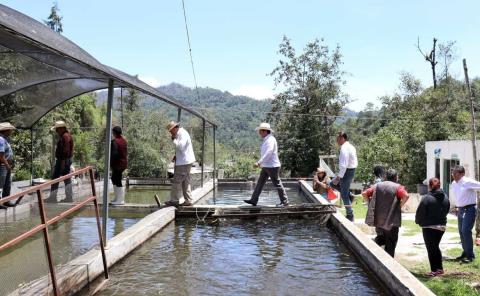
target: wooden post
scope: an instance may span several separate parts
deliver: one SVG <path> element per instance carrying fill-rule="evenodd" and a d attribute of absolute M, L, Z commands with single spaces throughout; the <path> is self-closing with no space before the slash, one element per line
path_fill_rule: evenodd
<path fill-rule="evenodd" d="M 475 173 L 475 179 L 479 181 L 479 175 L 477 155 L 476 138 L 476 121 L 475 116 L 474 103 L 475 97 L 473 91 L 469 82 L 468 71 L 466 61 L 466 59 L 463 59 L 463 65 L 465 77 L 465 81 L 468 93 L 467 94 L 469 98 L 470 104 L 472 124 L 472 139 L 473 165 Z M 478 206 L 477 207 L 476 227 L 475 225 L 476 232 L 476 244 L 480 246 L 480 210 Z M 479 198 L 477 193 L 477 205 L 479 205 Z"/>

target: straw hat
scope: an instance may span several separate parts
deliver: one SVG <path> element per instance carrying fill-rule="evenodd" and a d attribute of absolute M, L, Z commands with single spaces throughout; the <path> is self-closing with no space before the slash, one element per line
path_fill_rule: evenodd
<path fill-rule="evenodd" d="M 269 123 L 267 123 L 264 122 L 260 124 L 256 129 L 256 131 L 261 130 L 268 130 L 272 132 L 273 132 L 273 128 L 272 130 Z"/>
<path fill-rule="evenodd" d="M 170 121 L 172 122 L 168 123 L 166 127 L 169 132 L 174 128 L 180 125 L 179 124 L 179 123 L 174 122 L 176 121 Z"/>
<path fill-rule="evenodd" d="M 323 173 L 321 172 L 326 173 L 326 170 L 320 167 L 316 169 L 317 174 L 318 173 Z"/>
<path fill-rule="evenodd" d="M 64 127 L 66 128 L 66 123 L 63 121 L 56 121 L 54 125 L 54 126 L 51 127 L 51 130 L 56 130 L 57 128 Z"/>
<path fill-rule="evenodd" d="M 0 124 L 0 131 L 11 130 L 17 129 L 15 127 L 8 122 L 3 122 L 1 123 Z"/>

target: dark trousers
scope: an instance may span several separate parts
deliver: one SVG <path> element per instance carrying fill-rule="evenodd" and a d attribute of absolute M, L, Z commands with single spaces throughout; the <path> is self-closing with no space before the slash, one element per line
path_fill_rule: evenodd
<path fill-rule="evenodd" d="M 259 196 L 269 176 L 275 188 L 277 189 L 281 203 L 285 203 L 289 201 L 282 183 L 279 177 L 279 172 L 280 168 L 279 167 L 275 168 L 261 168 L 261 172 L 254 191 L 251 198 L 251 202 L 258 203 Z"/>
<path fill-rule="evenodd" d="M 330 185 L 333 188 L 339 191 L 340 191 L 341 197 L 342 200 L 346 210 L 346 214 L 349 215 L 353 215 L 353 210 L 351 206 L 350 195 L 350 186 L 353 180 L 355 174 L 355 170 L 354 168 L 352 169 L 347 169 L 344 175 L 341 179 L 339 184 L 335 185 L 331 182 Z"/>
<path fill-rule="evenodd" d="M 70 159 L 65 160 L 65 165 L 63 169 L 61 167 L 61 160 L 57 159 L 56 160 L 54 170 L 52 175 L 52 179 L 55 179 L 68 174 L 70 173 L 70 168 L 72 163 Z M 71 180 L 69 177 L 68 179 L 64 180 L 65 188 L 66 201 L 72 201 L 73 195 L 72 189 Z M 59 185 L 59 183 L 55 183 L 51 185 L 49 201 L 52 202 L 56 202 L 57 200 L 57 193 Z"/>
<path fill-rule="evenodd" d="M 0 165 L 0 188 L 2 191 L 1 197 L 6 197 L 10 195 L 11 191 L 11 171 L 7 170 L 5 165 Z"/>
<path fill-rule="evenodd" d="M 398 239 L 399 227 L 393 227 L 391 228 L 393 229 L 389 230 L 382 229 L 383 237 L 385 241 L 385 251 L 392 257 L 394 257 L 396 245 L 397 245 Z"/>
<path fill-rule="evenodd" d="M 122 182 L 122 175 L 124 171 L 123 169 L 116 169 L 112 168 L 111 180 L 113 185 L 119 187 L 123 187 Z"/>
<path fill-rule="evenodd" d="M 469 258 L 475 258 L 475 253 L 474 255 L 473 247 L 472 230 L 474 226 L 476 217 L 476 206 L 470 206 L 466 207 L 459 208 L 458 217 L 458 225 L 463 251 L 462 256 Z"/>
<path fill-rule="evenodd" d="M 427 251 L 431 270 L 433 272 L 440 270 L 443 270 L 442 259 L 442 255 L 441 251 L 439 247 L 440 242 L 444 233 L 444 231 L 428 228 L 422 228 L 423 236 Z"/>

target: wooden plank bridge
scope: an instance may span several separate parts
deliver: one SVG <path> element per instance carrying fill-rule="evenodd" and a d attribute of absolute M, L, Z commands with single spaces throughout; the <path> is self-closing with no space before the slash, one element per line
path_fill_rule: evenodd
<path fill-rule="evenodd" d="M 204 219 L 209 218 L 213 219 L 220 218 L 249 218 L 274 216 L 297 217 L 308 216 L 326 215 L 337 212 L 335 206 L 318 204 L 307 203 L 305 204 L 298 204 L 285 207 L 279 207 L 272 205 L 261 206 L 241 205 L 197 205 L 185 207 L 178 207 L 175 217 Z"/>

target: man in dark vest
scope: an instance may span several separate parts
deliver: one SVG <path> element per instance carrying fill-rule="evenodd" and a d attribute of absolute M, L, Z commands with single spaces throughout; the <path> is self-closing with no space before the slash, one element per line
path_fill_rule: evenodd
<path fill-rule="evenodd" d="M 398 181 L 398 177 L 397 172 L 393 169 L 389 169 L 386 174 L 386 180 L 376 184 L 362 193 L 364 197 L 369 199 L 369 202 L 365 224 L 381 229 L 385 240 L 385 251 L 393 257 L 394 257 L 395 249 L 397 244 L 399 228 L 401 225 L 401 209 L 408 199 L 409 195 L 403 186 L 397 183 Z"/>
<path fill-rule="evenodd" d="M 112 205 L 123 205 L 124 203 L 125 192 L 122 183 L 122 176 L 123 172 L 127 169 L 128 165 L 128 150 L 127 146 L 128 146 L 126 139 L 122 135 L 122 130 L 120 126 L 115 126 L 112 130 L 113 138 L 111 144 L 111 154 L 110 165 L 112 170 L 111 179 L 113 185 L 114 191 L 114 200 L 110 201 Z"/>

